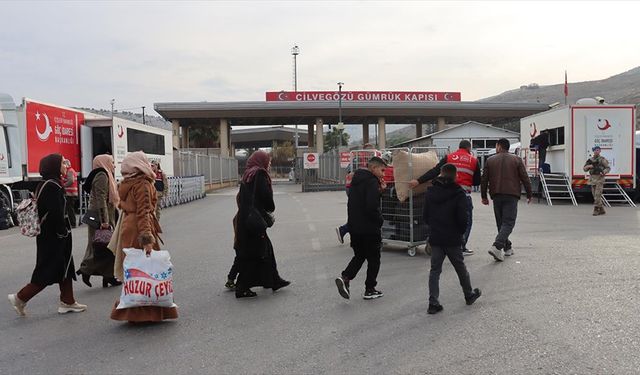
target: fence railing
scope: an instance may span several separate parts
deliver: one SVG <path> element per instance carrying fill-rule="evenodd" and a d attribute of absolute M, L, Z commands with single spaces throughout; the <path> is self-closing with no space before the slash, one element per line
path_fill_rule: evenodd
<path fill-rule="evenodd" d="M 191 177 L 172 177 L 168 178 L 169 186 L 167 194 L 163 198 L 160 203 L 163 208 L 177 205 L 189 202 L 198 199 L 204 198 L 206 194 L 205 191 L 205 180 L 204 176 L 195 176 Z"/>
<path fill-rule="evenodd" d="M 204 180 L 205 184 L 211 184 L 236 181 L 238 180 L 238 161 L 234 158 L 211 154 L 207 155 L 188 151 L 179 151 L 174 153 L 174 174 L 179 177 L 190 176 L 204 176 Z"/>

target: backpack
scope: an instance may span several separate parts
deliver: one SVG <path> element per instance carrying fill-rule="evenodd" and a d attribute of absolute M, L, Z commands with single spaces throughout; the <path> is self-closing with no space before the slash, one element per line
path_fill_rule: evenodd
<path fill-rule="evenodd" d="M 22 235 L 29 237 L 34 237 L 40 234 L 41 230 L 40 226 L 47 217 L 48 213 L 40 220 L 38 216 L 37 202 L 40 194 L 49 180 L 46 180 L 35 197 L 31 193 L 31 198 L 25 199 L 17 206 L 16 211 L 21 232 Z"/>

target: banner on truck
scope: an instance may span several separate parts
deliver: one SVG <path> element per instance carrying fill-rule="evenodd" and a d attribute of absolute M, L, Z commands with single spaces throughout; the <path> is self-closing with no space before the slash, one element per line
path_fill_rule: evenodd
<path fill-rule="evenodd" d="M 28 151 L 27 170 L 28 174 L 38 174 L 40 160 L 49 154 L 58 153 L 70 161 L 73 168 L 80 171 L 80 137 L 79 133 L 80 127 L 84 122 L 84 114 L 73 110 L 27 101 L 25 105 L 26 127 L 26 138 Z"/>
<path fill-rule="evenodd" d="M 609 162 L 611 170 L 609 175 L 633 176 L 633 160 L 635 153 L 633 140 L 635 132 L 631 110 L 597 109 L 581 109 L 574 109 L 574 117 L 575 137 L 580 137 L 580 129 L 584 129 L 585 142 L 582 149 L 577 147 L 574 151 L 574 171 L 581 171 L 587 158 L 593 156 L 592 148 L 598 145 L 601 149 L 601 153 Z M 576 147 L 581 143 L 575 143 Z"/>

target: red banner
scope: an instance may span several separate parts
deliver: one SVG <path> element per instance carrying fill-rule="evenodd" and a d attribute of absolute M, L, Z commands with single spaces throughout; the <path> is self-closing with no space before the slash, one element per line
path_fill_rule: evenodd
<path fill-rule="evenodd" d="M 363 101 L 386 102 L 422 102 L 445 101 L 461 101 L 461 92 L 416 92 L 372 91 L 344 91 L 340 92 L 334 91 L 308 91 L 288 92 L 282 91 L 280 92 L 266 92 L 266 101 L 294 101 L 296 102 L 337 101 L 341 98 L 342 101 Z"/>
<path fill-rule="evenodd" d="M 80 144 L 80 127 L 84 122 L 84 113 L 34 102 L 26 102 L 26 133 L 28 153 L 27 168 L 29 174 L 39 174 L 39 162 L 43 157 L 53 153 L 60 153 L 71 162 L 72 167 L 77 171 L 81 171 L 80 164 L 81 157 Z"/>

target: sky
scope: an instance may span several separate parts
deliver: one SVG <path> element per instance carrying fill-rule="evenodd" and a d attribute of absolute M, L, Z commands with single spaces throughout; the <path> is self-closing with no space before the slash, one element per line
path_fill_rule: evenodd
<path fill-rule="evenodd" d="M 542 85 L 562 83 L 567 69 L 569 82 L 603 79 L 640 65 L 637 24 L 640 7 L 639 1 L 538 1 L 534 2 L 484 1 L 232 1 L 4 1 L 0 7 L 0 92 L 11 94 L 16 102 L 26 97 L 60 105 L 110 109 L 110 100 L 115 98 L 115 108 L 140 112 L 143 105 L 151 115 L 154 102 L 219 101 L 264 101 L 266 91 L 293 90 L 293 67 L 291 48 L 297 44 L 300 49 L 297 64 L 298 91 L 337 90 L 337 82 L 344 82 L 343 91 L 454 91 L 462 93 L 462 100 L 477 100 L 534 82 Z"/>

